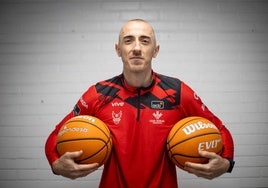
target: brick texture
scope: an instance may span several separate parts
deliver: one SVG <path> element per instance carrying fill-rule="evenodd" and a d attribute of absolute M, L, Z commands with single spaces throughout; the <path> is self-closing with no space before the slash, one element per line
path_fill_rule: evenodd
<path fill-rule="evenodd" d="M 180 78 L 192 87 L 215 114 L 222 119 L 233 135 L 235 143 L 235 155 L 236 165 L 232 174 L 226 174 L 212 181 L 204 180 L 188 174 L 178 169 L 179 188 L 189 187 L 202 188 L 216 187 L 221 188 L 253 188 L 268 187 L 268 75 L 268 2 L 259 0 L 252 1 L 244 0 L 235 1 L 221 0 L 137 1 L 121 1 L 106 0 L 100 1 L 72 0 L 40 0 L 36 1 L 28 0 L 1 0 L 0 5 L 0 138 L 0 188 L 15 187 L 35 188 L 60 187 L 70 188 L 98 187 L 102 169 L 84 178 L 72 181 L 62 177 L 53 175 L 45 158 L 44 149 L 44 144 L 48 135 L 65 114 L 70 111 L 80 96 L 91 84 L 121 73 L 122 65 L 114 50 L 114 45 L 117 41 L 119 29 L 125 21 L 135 18 L 142 18 L 148 20 L 154 26 L 158 42 L 161 46 L 159 55 L 153 62 L 155 71 Z"/>

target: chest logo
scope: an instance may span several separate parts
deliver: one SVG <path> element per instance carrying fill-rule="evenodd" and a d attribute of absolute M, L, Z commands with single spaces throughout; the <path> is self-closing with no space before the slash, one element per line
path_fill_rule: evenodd
<path fill-rule="evenodd" d="M 159 120 L 163 114 L 158 111 L 157 111 L 153 113 L 154 118 L 157 120 Z"/>
<path fill-rule="evenodd" d="M 150 120 L 149 119 L 150 123 L 155 124 L 161 125 L 162 124 L 166 121 L 160 118 L 164 115 L 160 112 L 158 111 L 156 111 L 151 115 L 155 118 Z"/>
<path fill-rule="evenodd" d="M 117 113 L 116 114 L 113 110 L 112 112 L 112 115 L 113 121 L 115 124 L 119 124 L 121 120 L 122 116 L 122 111 L 120 111 Z"/>
<path fill-rule="evenodd" d="M 111 103 L 112 107 L 123 107 L 124 106 L 124 102 L 113 102 Z"/>

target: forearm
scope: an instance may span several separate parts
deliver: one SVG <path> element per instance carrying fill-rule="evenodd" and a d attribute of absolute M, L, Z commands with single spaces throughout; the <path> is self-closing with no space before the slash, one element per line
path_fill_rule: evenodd
<path fill-rule="evenodd" d="M 229 131 L 224 127 L 221 131 L 223 146 L 223 150 L 221 156 L 224 158 L 233 159 L 234 157 L 234 146 L 233 139 Z"/>
<path fill-rule="evenodd" d="M 55 128 L 48 137 L 45 146 L 45 151 L 47 159 L 50 165 L 52 165 L 53 162 L 59 158 L 56 147 L 57 143 L 57 136 L 59 131 L 61 127 L 66 121 L 74 116 L 73 112 L 70 112 Z"/>
<path fill-rule="evenodd" d="M 45 146 L 45 153 L 48 161 L 51 166 L 52 166 L 52 163 L 59 158 L 56 148 L 56 144 L 57 134 L 55 129 L 49 136 L 47 139 Z"/>

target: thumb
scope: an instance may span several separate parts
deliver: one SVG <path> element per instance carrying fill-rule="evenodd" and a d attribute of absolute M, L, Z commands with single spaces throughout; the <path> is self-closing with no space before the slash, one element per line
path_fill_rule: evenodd
<path fill-rule="evenodd" d="M 68 159 L 69 158 L 73 159 L 78 157 L 82 155 L 83 153 L 83 152 L 81 149 L 80 151 L 68 152 L 65 153 L 65 155 Z"/>
<path fill-rule="evenodd" d="M 203 150 L 199 150 L 199 154 L 203 157 L 210 159 L 216 158 L 217 156 L 214 152 L 210 152 Z"/>

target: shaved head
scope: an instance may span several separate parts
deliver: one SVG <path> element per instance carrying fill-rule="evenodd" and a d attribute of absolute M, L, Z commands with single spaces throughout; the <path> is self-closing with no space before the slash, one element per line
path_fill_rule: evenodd
<path fill-rule="evenodd" d="M 149 31 L 150 36 L 152 39 L 155 45 L 156 45 L 156 38 L 154 30 L 152 26 L 146 21 L 142 19 L 135 19 L 131 20 L 125 23 L 122 27 L 119 34 L 119 44 L 121 41 L 125 36 L 125 35 L 127 32 L 126 30 L 128 29 L 129 25 L 135 23 L 135 22 L 141 24 L 143 24 Z"/>

